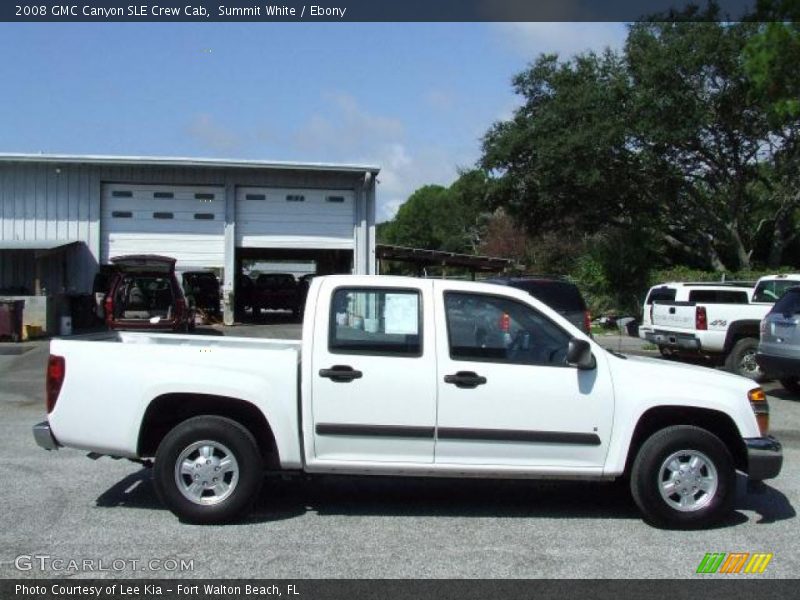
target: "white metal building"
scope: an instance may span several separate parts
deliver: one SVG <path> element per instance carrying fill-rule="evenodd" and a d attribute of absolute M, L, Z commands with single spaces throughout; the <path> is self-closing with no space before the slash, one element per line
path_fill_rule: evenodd
<path fill-rule="evenodd" d="M 223 270 L 225 296 L 228 301 L 243 260 L 314 260 L 320 273 L 351 272 L 363 275 L 375 272 L 375 190 L 378 167 L 370 166 L 183 158 L 17 154 L 0 154 L 0 293 L 23 292 L 42 294 L 91 292 L 94 274 L 114 256 L 139 253 L 160 254 L 176 257 L 178 270 L 213 268 Z M 231 321 L 230 305 L 226 302 L 226 321 Z"/>

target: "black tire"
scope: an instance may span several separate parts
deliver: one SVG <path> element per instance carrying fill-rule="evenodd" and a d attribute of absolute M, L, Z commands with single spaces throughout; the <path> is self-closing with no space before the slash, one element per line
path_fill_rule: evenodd
<path fill-rule="evenodd" d="M 730 452 L 720 439 L 706 430 L 693 426 L 680 425 L 668 427 L 657 432 L 645 441 L 638 452 L 631 471 L 631 490 L 634 500 L 648 522 L 658 527 L 681 529 L 701 528 L 712 525 L 732 512 L 736 488 L 735 470 Z M 660 490 L 663 479 L 662 469 L 666 466 L 668 458 L 677 453 L 688 458 L 683 452 L 699 453 L 710 462 L 716 472 L 716 488 L 709 494 L 687 490 L 687 494 L 692 497 L 690 501 L 698 505 L 692 509 L 682 510 L 675 507 L 665 499 Z M 668 498 L 673 502 L 679 502 L 682 496 L 680 489 Z M 691 473 L 685 473 L 687 478 L 682 484 L 692 486 Z M 705 478 L 709 475 L 709 468 L 704 468 L 697 474 Z M 688 467 L 680 457 L 677 464 Z"/>
<path fill-rule="evenodd" d="M 800 395 L 800 377 L 796 376 L 780 379 L 780 383 L 786 391 L 794 395 Z"/>
<path fill-rule="evenodd" d="M 749 378 L 757 382 L 761 382 L 765 380 L 765 375 L 755 362 L 755 356 L 759 341 L 757 338 L 742 338 L 736 342 L 725 360 L 725 369 L 732 373 Z"/>
<path fill-rule="evenodd" d="M 155 488 L 160 499 L 171 511 L 183 521 L 200 524 L 217 524 L 231 521 L 248 509 L 260 490 L 263 479 L 263 463 L 256 440 L 244 426 L 230 419 L 216 416 L 199 416 L 188 419 L 176 426 L 167 434 L 158 447 L 153 472 Z M 182 460 L 182 454 L 194 445 L 206 441 L 212 442 L 215 451 L 210 460 L 218 461 L 227 454 L 218 448 L 231 451 L 237 467 L 235 483 L 232 474 L 227 480 L 229 492 L 219 495 L 220 500 L 208 499 L 218 493 L 217 487 L 201 490 L 201 500 L 195 501 L 188 498 L 179 486 L 176 468 Z M 208 477 L 209 483 L 217 468 L 203 458 L 208 465 L 194 466 L 200 470 L 194 479 Z M 185 481 L 191 482 L 192 476 L 183 476 Z M 199 450 L 196 461 L 202 459 Z M 221 475 L 223 479 L 229 476 Z"/>

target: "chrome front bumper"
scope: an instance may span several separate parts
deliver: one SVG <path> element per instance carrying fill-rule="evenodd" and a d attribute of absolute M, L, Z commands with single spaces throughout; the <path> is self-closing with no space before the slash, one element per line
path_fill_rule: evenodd
<path fill-rule="evenodd" d="M 47 450 L 59 449 L 60 445 L 53 436 L 48 421 L 44 421 L 33 426 L 33 435 L 37 445 Z"/>

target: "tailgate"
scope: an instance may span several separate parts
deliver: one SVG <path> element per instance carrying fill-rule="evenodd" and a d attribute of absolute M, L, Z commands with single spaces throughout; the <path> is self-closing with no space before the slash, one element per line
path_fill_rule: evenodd
<path fill-rule="evenodd" d="M 676 302 L 662 304 L 658 303 L 654 303 L 652 307 L 652 320 L 654 328 L 662 328 L 666 329 L 691 331 L 695 329 L 696 305 L 694 302 Z"/>

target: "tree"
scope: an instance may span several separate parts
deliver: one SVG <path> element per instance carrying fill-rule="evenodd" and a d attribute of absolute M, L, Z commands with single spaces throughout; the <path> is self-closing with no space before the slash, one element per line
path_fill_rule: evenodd
<path fill-rule="evenodd" d="M 428 185 L 417 189 L 399 209 L 393 220 L 378 226 L 378 238 L 381 242 L 411 247 L 463 253 L 474 253 L 480 244 L 486 220 L 487 176 L 479 171 L 466 171 L 448 188 L 437 185 Z"/>
<path fill-rule="evenodd" d="M 760 224 L 771 233 L 767 262 L 769 267 L 777 267 L 781 262 L 786 247 L 798 238 L 798 212 L 800 208 L 800 145 L 798 141 L 798 118 L 800 114 L 800 77 L 796 68 L 800 61 L 800 3 L 795 0 L 761 0 L 756 15 L 761 22 L 757 34 L 751 37 L 744 49 L 744 68 L 751 82 L 751 95 L 760 102 L 775 126 L 779 148 L 774 156 L 773 164 L 764 168 L 762 182 L 771 209 L 769 216 Z"/>
<path fill-rule="evenodd" d="M 757 228 L 774 210 L 764 197 L 765 175 L 797 137 L 770 117 L 761 100 L 752 94 L 752 81 L 745 71 L 742 56 L 747 43 L 758 33 L 758 23 L 746 22 L 724 24 L 713 20 L 718 12 L 713 5 L 702 13 L 694 7 L 676 17 L 632 24 L 623 53 L 583 54 L 565 62 L 552 55 L 541 56 L 513 81 L 524 102 L 510 121 L 495 124 L 484 137 L 481 166 L 494 175 L 491 197 L 533 235 L 551 228 L 566 235 L 595 234 L 608 227 L 623 231 L 647 232 L 643 242 L 673 260 L 720 270 L 751 267 Z"/>

